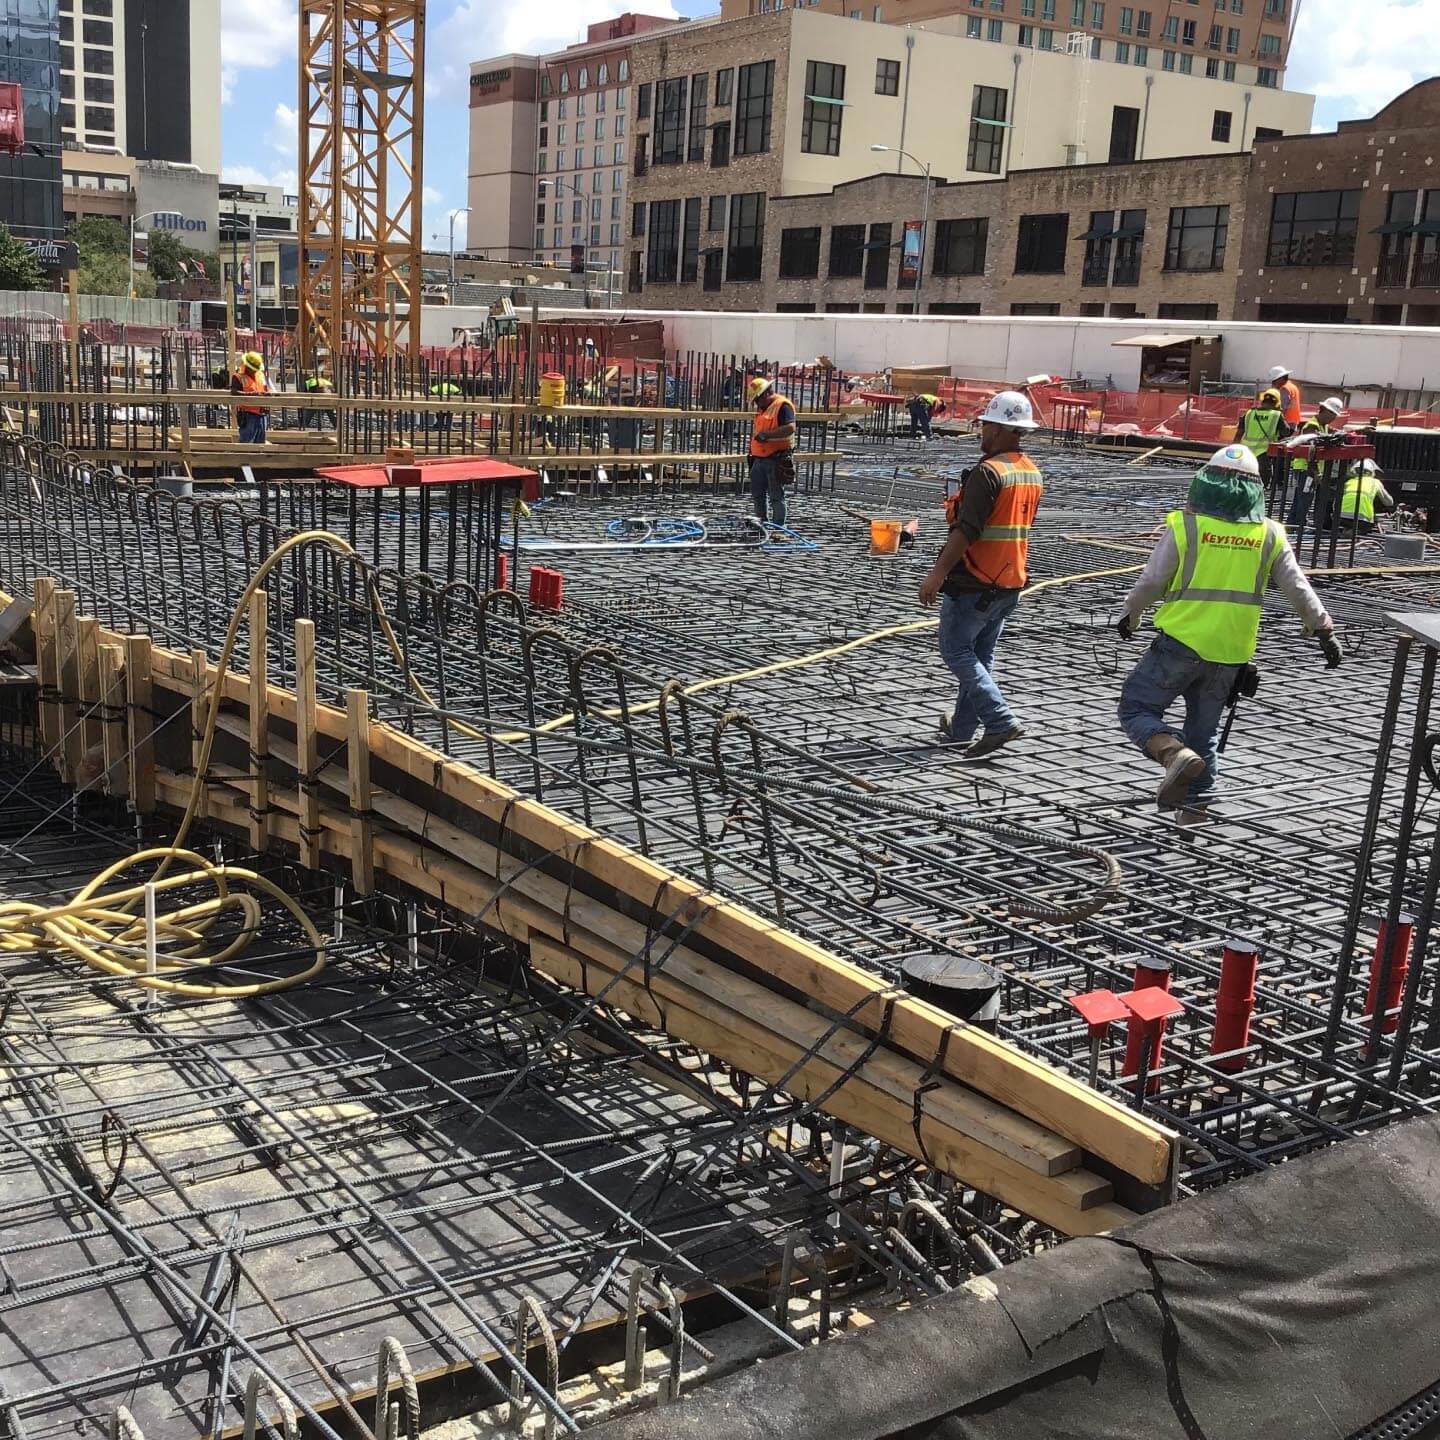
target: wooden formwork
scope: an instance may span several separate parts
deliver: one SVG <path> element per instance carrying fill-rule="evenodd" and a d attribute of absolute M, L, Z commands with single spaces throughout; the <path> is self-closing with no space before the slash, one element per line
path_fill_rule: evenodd
<path fill-rule="evenodd" d="M 384 882 L 428 897 L 523 950 L 536 969 L 769 1082 L 1067 1235 L 1103 1233 L 1173 1196 L 1176 1136 L 996 1038 L 890 986 L 883 979 L 372 717 L 366 692 L 350 689 L 339 707 L 316 700 L 313 626 L 299 620 L 295 637 L 297 689 L 270 685 L 261 660 L 255 673 L 217 676 L 202 650 L 186 656 L 106 629 L 76 611 L 75 594 L 38 579 L 31 621 L 38 675 L 40 741 L 59 773 L 73 783 L 88 774 L 143 814 L 183 812 L 197 783 L 204 787 L 204 820 L 262 851 L 275 847 L 309 866 L 346 872 L 361 895 Z M 196 777 L 199 742 L 216 683 L 223 685 L 216 737 L 206 774 Z M 260 656 L 267 617 L 258 599 L 250 614 Z M 173 727 L 165 720 L 184 709 L 192 714 Z"/>

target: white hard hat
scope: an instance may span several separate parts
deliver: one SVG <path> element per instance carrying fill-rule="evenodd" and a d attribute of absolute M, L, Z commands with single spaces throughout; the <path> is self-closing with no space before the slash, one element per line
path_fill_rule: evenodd
<path fill-rule="evenodd" d="M 1367 458 L 1360 462 L 1360 469 L 1361 473 L 1371 476 L 1383 476 L 1383 472 L 1378 466 L 1374 460 Z"/>
<path fill-rule="evenodd" d="M 1345 412 L 1345 405 L 1342 398 L 1331 396 L 1322 401 L 1318 407 L 1319 410 L 1327 410 L 1338 416 Z"/>
<path fill-rule="evenodd" d="M 1289 376 L 1292 372 L 1288 366 L 1281 365 L 1272 367 L 1269 371 L 1268 376 L 1269 380 L 1273 382 Z"/>
<path fill-rule="evenodd" d="M 1260 469 L 1258 459 L 1246 445 L 1230 444 L 1215 452 L 1206 463 L 1205 469 L 1233 471 L 1252 478 L 1260 478 Z"/>
<path fill-rule="evenodd" d="M 1026 396 L 1016 391 L 1001 391 L 992 397 L 981 416 L 980 420 L 1009 428 L 1028 431 L 1040 428 L 1034 418 L 1031 402 Z"/>

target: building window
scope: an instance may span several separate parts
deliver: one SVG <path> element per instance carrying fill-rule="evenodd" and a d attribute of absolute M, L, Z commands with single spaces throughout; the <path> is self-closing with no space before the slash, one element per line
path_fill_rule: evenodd
<path fill-rule="evenodd" d="M 634 138 L 634 163 L 633 167 L 634 173 L 637 177 L 644 176 L 648 171 L 647 154 L 647 146 L 648 136 L 641 135 Z"/>
<path fill-rule="evenodd" d="M 1141 259 L 1146 223 L 1146 212 L 1143 208 L 1120 211 L 1120 226 L 1113 232 L 1114 262 L 1110 281 L 1113 286 L 1134 286 L 1139 284 Z"/>
<path fill-rule="evenodd" d="M 1084 236 L 1086 247 L 1082 270 L 1082 285 L 1088 287 L 1101 287 L 1109 284 L 1114 226 L 1113 212 L 1091 212 L 1089 229 Z"/>
<path fill-rule="evenodd" d="M 588 67 L 582 66 L 578 72 L 578 87 L 581 91 L 587 89 L 589 84 L 589 72 Z"/>
<path fill-rule="evenodd" d="M 652 86 L 648 83 L 643 83 L 637 87 L 637 119 L 642 120 L 649 118 L 651 113 L 651 98 Z"/>
<path fill-rule="evenodd" d="M 1266 264 L 1272 267 L 1305 266 L 1348 266 L 1353 264 L 1361 191 L 1356 189 L 1280 194 L 1273 197 L 1272 218 Z"/>
<path fill-rule="evenodd" d="M 818 277 L 819 267 L 821 228 L 817 226 L 784 229 L 781 234 L 779 266 L 779 277 L 783 279 L 805 279 Z"/>
<path fill-rule="evenodd" d="M 807 62 L 801 142 L 802 153 L 837 156 L 840 149 L 845 79 L 845 66 L 812 60 Z"/>
<path fill-rule="evenodd" d="M 637 202 L 632 205 L 632 235 L 637 238 L 645 237 L 646 229 L 646 205 L 642 202 Z"/>
<path fill-rule="evenodd" d="M 1121 7 L 1119 14 L 1119 20 L 1118 29 L 1120 34 L 1128 36 L 1134 34 L 1134 28 L 1133 24 L 1134 16 L 1133 8 L 1127 7 Z"/>
<path fill-rule="evenodd" d="M 982 34 L 982 23 L 980 17 L 971 16 L 967 18 L 966 25 L 966 34 L 967 38 L 980 39 Z"/>
<path fill-rule="evenodd" d="M 1268 67 L 1260 67 L 1257 72 L 1257 83 L 1263 88 L 1276 88 L 1278 84 L 1278 70 Z"/>
<path fill-rule="evenodd" d="M 1212 24 L 1209 29 L 1207 41 L 1207 48 L 1214 50 L 1220 50 L 1223 41 L 1224 27 L 1217 24 Z"/>
<path fill-rule="evenodd" d="M 1000 174 L 1002 165 L 1008 93 L 1004 89 L 987 86 L 975 86 L 973 91 L 967 163 L 967 169 L 979 173 Z"/>
<path fill-rule="evenodd" d="M 832 225 L 830 235 L 829 278 L 859 278 L 864 272 L 866 226 L 861 224 Z"/>
<path fill-rule="evenodd" d="M 987 41 L 998 43 L 1003 42 L 1003 21 L 996 19 L 992 19 L 987 22 Z"/>
<path fill-rule="evenodd" d="M 113 27 L 111 21 L 84 19 L 82 29 L 82 38 L 85 45 L 99 45 L 109 47 L 113 46 Z"/>
<path fill-rule="evenodd" d="M 1182 27 L 1182 45 L 1193 47 L 1196 43 L 1197 33 L 1197 23 L 1192 20 L 1185 20 Z"/>
<path fill-rule="evenodd" d="M 570 89 L 570 79 L 568 70 L 561 70 L 559 89 L 562 94 L 567 94 Z"/>
<path fill-rule="evenodd" d="M 730 153 L 729 147 L 731 128 L 729 122 L 721 122 L 712 127 L 711 155 L 710 164 L 712 168 L 721 168 L 728 165 Z"/>
<path fill-rule="evenodd" d="M 1135 161 L 1137 153 L 1140 118 L 1140 110 L 1134 107 L 1116 105 L 1112 109 L 1112 124 L 1108 159 L 1110 163 L 1123 163 Z"/>
<path fill-rule="evenodd" d="M 113 51 L 100 49 L 92 49 L 83 51 L 84 68 L 88 73 L 103 75 L 114 75 L 114 56 Z"/>
<path fill-rule="evenodd" d="M 1092 28 L 1100 29 L 1104 27 L 1105 19 L 1105 5 L 1102 0 L 1092 0 L 1091 9 L 1091 18 L 1090 23 Z"/>
<path fill-rule="evenodd" d="M 984 274 L 988 234 L 988 218 L 981 217 L 969 219 L 949 219 L 937 221 L 935 229 L 935 248 L 931 274 L 937 276 L 980 275 Z"/>
<path fill-rule="evenodd" d="M 1178 67 L 1180 73 L 1188 75 L 1193 73 L 1193 67 L 1194 57 L 1189 54 L 1180 54 Z"/>
<path fill-rule="evenodd" d="M 773 99 L 774 61 L 765 61 L 739 67 L 735 113 L 733 152 L 736 156 L 764 153 L 769 150 Z"/>
<path fill-rule="evenodd" d="M 1136 66 L 1143 67 L 1148 66 L 1148 46 L 1136 45 L 1134 53 L 1134 62 Z"/>
<path fill-rule="evenodd" d="M 765 198 L 763 191 L 731 196 L 726 278 L 730 281 L 757 281 L 761 278 L 763 253 Z M 770 67 L 774 62 L 765 62 L 765 66 L 741 67 L 740 103 L 744 103 L 745 87 L 744 70 Z"/>
<path fill-rule="evenodd" d="M 1206 60 L 1206 65 L 1205 72 L 1206 78 L 1212 79 L 1219 78 L 1220 62 L 1212 58 Z"/>
<path fill-rule="evenodd" d="M 733 96 L 734 69 L 727 67 L 716 71 L 715 103 L 717 107 L 731 105 Z"/>
<path fill-rule="evenodd" d="M 1010 304 L 1010 315 L 1015 316 L 1057 316 L 1061 313 L 1059 303 L 1025 302 L 1019 302 Z"/>
<path fill-rule="evenodd" d="M 1136 35 L 1140 38 L 1148 38 L 1151 34 L 1151 11 L 1142 9 L 1137 11 L 1136 22 Z"/>
<path fill-rule="evenodd" d="M 709 200 L 707 229 L 714 232 L 724 231 L 726 227 L 727 196 L 723 195 L 710 196 Z"/>
<path fill-rule="evenodd" d="M 1412 235 L 1415 229 L 1416 204 L 1419 191 L 1412 190 L 1390 193 L 1386 223 L 1379 229 L 1382 237 L 1381 255 L 1376 284 L 1382 287 L 1404 287 L 1407 283 Z"/>
<path fill-rule="evenodd" d="M 1067 213 L 1021 216 L 1019 223 L 1014 274 L 1064 274 L 1069 217 Z"/>
<path fill-rule="evenodd" d="M 618 82 L 624 84 L 629 78 L 629 65 L 628 58 L 621 58 L 618 63 L 617 76 Z"/>
<path fill-rule="evenodd" d="M 607 63 L 601 62 L 598 67 L 597 72 L 597 85 L 604 87 L 609 84 L 609 68 Z"/>
<path fill-rule="evenodd" d="M 876 222 L 869 226 L 869 237 L 865 250 L 864 285 L 866 289 L 888 289 L 889 277 L 892 227 L 890 222 Z"/>
<path fill-rule="evenodd" d="M 1218 319 L 1218 305 L 1214 303 L 1169 303 L 1161 302 L 1157 310 L 1157 318 L 1177 320 L 1210 321 Z"/>
<path fill-rule="evenodd" d="M 1115 48 L 1115 61 L 1119 64 L 1128 64 L 1130 60 L 1131 47 L 1129 43 L 1125 42 L 1117 42 Z"/>
<path fill-rule="evenodd" d="M 688 76 L 659 82 L 656 93 L 656 119 L 653 146 L 652 163 L 656 166 L 681 163 L 685 157 L 684 123 L 688 90 Z"/>
<path fill-rule="evenodd" d="M 1225 61 L 1222 67 L 1222 78 L 1228 82 L 1232 82 L 1236 80 L 1236 66 L 1235 62 Z"/>
<path fill-rule="evenodd" d="M 704 257 L 703 286 L 704 291 L 718 292 L 722 286 L 724 253 L 722 247 L 707 248 Z"/>
<path fill-rule="evenodd" d="M 637 250 L 630 253 L 627 280 L 627 293 L 636 294 L 643 292 L 642 267 L 642 253 Z"/>
<path fill-rule="evenodd" d="M 878 59 L 876 63 L 875 93 L 880 95 L 897 96 L 899 92 L 900 62 L 894 60 Z"/>
<path fill-rule="evenodd" d="M 680 269 L 680 279 L 682 283 L 694 283 L 698 277 L 701 224 L 701 200 L 698 196 L 685 199 Z"/>
<path fill-rule="evenodd" d="M 1212 141 L 1219 143 L 1229 143 L 1231 138 L 1232 122 L 1232 112 L 1221 110 L 1216 110 L 1213 115 L 1212 126 Z"/>
<path fill-rule="evenodd" d="M 1166 50 L 1162 52 L 1162 70 L 1173 72 L 1176 67 L 1176 56 L 1174 52 Z"/>
<path fill-rule="evenodd" d="M 677 255 L 679 243 L 680 200 L 650 202 L 646 268 L 647 283 L 674 282 L 677 277 Z"/>
<path fill-rule="evenodd" d="M 1224 266 L 1228 232 L 1229 206 L 1182 206 L 1171 209 L 1164 268 L 1168 271 L 1219 271 Z"/>
<path fill-rule="evenodd" d="M 614 116 L 613 134 L 616 139 L 623 137 L 626 133 L 626 117 L 622 114 L 618 114 Z"/>
<path fill-rule="evenodd" d="M 687 158 L 690 163 L 703 163 L 706 157 L 708 134 L 707 106 L 708 76 L 708 72 L 693 76 L 691 82 L 689 133 Z"/>
<path fill-rule="evenodd" d="M 1033 48 L 1035 41 L 1035 26 L 1022 24 L 1018 28 L 1018 44 L 1025 48 Z"/>
<path fill-rule="evenodd" d="M 1038 49 L 1045 51 L 1049 51 L 1054 49 L 1054 31 L 1046 28 L 1042 28 L 1039 33 Z"/>

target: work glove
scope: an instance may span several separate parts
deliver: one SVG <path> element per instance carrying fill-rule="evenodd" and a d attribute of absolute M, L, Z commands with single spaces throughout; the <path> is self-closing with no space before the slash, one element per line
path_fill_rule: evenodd
<path fill-rule="evenodd" d="M 1116 627 L 1121 638 L 1127 641 L 1133 638 L 1135 633 L 1135 627 L 1127 612 L 1119 618 Z"/>
<path fill-rule="evenodd" d="M 1324 631 L 1318 637 L 1318 642 L 1325 658 L 1328 669 L 1335 669 L 1341 665 L 1342 655 L 1341 648 L 1332 631 Z"/>

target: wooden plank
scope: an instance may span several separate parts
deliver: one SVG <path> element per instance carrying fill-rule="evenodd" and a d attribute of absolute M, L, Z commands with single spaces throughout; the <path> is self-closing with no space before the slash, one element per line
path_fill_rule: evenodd
<path fill-rule="evenodd" d="M 316 660 L 314 623 L 306 618 L 295 621 L 297 700 L 296 721 L 301 863 L 310 868 L 318 868 L 320 863 L 319 808 L 317 771 L 319 760 L 316 720 Z"/>
<path fill-rule="evenodd" d="M 365 897 L 374 891 L 374 872 L 371 770 L 370 725 L 367 691 L 349 688 L 345 693 L 346 704 L 349 799 L 352 814 L 351 831 L 352 848 L 351 859 L 352 876 L 358 893 Z"/>
<path fill-rule="evenodd" d="M 201 773 L 204 750 L 204 737 L 208 721 L 209 703 L 207 693 L 208 658 L 204 649 L 194 648 L 190 656 L 190 677 L 192 740 L 192 767 L 199 796 L 195 813 L 195 820 L 205 820 L 209 815 L 207 775 Z"/>
<path fill-rule="evenodd" d="M 61 727 L 59 705 L 52 697 L 58 692 L 59 681 L 55 639 L 54 582 L 49 576 L 39 576 L 34 583 L 34 615 L 33 626 L 37 666 L 37 683 L 39 690 L 38 718 L 43 752 L 52 762 L 56 763 Z"/>
<path fill-rule="evenodd" d="M 59 709 L 61 729 L 59 739 L 60 775 L 68 783 L 74 784 L 83 759 L 83 734 L 80 719 L 79 691 L 80 683 L 75 592 L 68 590 L 56 590 L 54 599 L 55 615 L 56 660 L 61 702 Z"/>
<path fill-rule="evenodd" d="M 7 644 L 14 639 L 22 626 L 31 616 L 35 602 L 22 596 L 11 600 L 0 609 L 0 646 Z"/>
<path fill-rule="evenodd" d="M 126 761 L 125 696 L 123 669 L 124 652 L 121 646 L 107 643 L 99 647 L 100 698 L 105 792 L 114 796 L 125 796 L 129 789 Z"/>
<path fill-rule="evenodd" d="M 267 653 L 268 641 L 268 595 L 261 589 L 251 597 L 249 612 L 250 659 L 249 664 L 248 727 L 249 763 L 251 774 L 251 809 L 250 842 L 252 849 L 262 852 L 268 848 L 269 834 L 268 812 L 269 808 L 267 771 L 269 732 Z"/>
<path fill-rule="evenodd" d="M 138 814 L 154 813 L 156 799 L 153 730 L 151 660 L 151 642 L 149 636 L 129 635 L 123 638 L 125 694 L 129 733 L 130 774 L 129 785 L 132 806 Z"/>
<path fill-rule="evenodd" d="M 76 625 L 79 660 L 79 688 L 83 760 L 79 783 L 89 785 L 100 779 L 103 769 L 103 722 L 100 714 L 101 688 L 99 661 L 99 622 L 93 617 L 77 617 Z"/>

